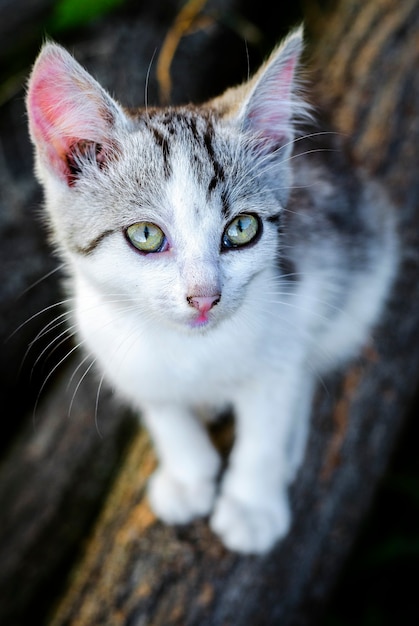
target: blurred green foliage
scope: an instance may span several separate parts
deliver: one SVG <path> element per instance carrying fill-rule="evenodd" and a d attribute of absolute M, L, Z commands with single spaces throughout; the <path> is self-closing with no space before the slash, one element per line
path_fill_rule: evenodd
<path fill-rule="evenodd" d="M 47 23 L 47 30 L 53 33 L 69 29 L 86 24 L 93 19 L 99 17 L 108 13 L 124 4 L 125 0 L 58 0 L 52 9 L 52 13 Z"/>
<path fill-rule="evenodd" d="M 66 38 L 72 36 L 77 29 L 79 35 L 83 28 L 89 26 L 93 21 L 127 6 L 130 0 L 55 0 L 55 2 L 47 2 L 34 7 L 30 15 L 30 20 L 22 21 L 22 27 L 16 31 L 15 36 L 6 38 L 0 50 L 0 106 L 15 97 L 21 90 L 31 64 L 36 57 L 40 47 L 46 38 L 51 38 L 65 45 Z"/>

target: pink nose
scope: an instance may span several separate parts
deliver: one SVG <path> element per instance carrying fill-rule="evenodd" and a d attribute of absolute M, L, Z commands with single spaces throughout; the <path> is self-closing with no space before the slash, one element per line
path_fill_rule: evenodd
<path fill-rule="evenodd" d="M 190 305 L 195 308 L 201 313 L 205 313 L 208 311 L 220 301 L 221 295 L 219 294 L 209 296 L 188 296 L 187 300 Z"/>

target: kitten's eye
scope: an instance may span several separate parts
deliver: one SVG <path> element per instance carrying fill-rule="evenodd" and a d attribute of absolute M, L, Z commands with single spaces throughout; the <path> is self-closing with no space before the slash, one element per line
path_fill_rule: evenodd
<path fill-rule="evenodd" d="M 259 220 L 255 215 L 249 214 L 242 214 L 235 218 L 227 227 L 224 232 L 222 240 L 222 248 L 227 249 L 242 247 L 254 242 L 261 231 L 261 224 Z"/>
<path fill-rule="evenodd" d="M 165 235 L 161 229 L 155 224 L 147 222 L 139 222 L 128 227 L 126 231 L 126 235 L 134 247 L 140 251 L 146 253 L 155 253 L 164 251 L 167 244 L 167 240 Z"/>

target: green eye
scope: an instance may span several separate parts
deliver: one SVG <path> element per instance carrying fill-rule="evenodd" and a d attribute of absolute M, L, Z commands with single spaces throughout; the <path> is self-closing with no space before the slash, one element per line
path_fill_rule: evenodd
<path fill-rule="evenodd" d="M 147 222 L 139 222 L 127 227 L 126 234 L 129 240 L 135 248 L 144 253 L 155 253 L 164 251 L 167 243 L 166 237 L 162 230 L 155 224 Z"/>
<path fill-rule="evenodd" d="M 255 216 L 251 214 L 242 214 L 235 218 L 227 227 L 223 234 L 222 245 L 224 249 L 236 248 L 245 246 L 253 242 L 261 231 L 261 225 L 259 219 Z"/>

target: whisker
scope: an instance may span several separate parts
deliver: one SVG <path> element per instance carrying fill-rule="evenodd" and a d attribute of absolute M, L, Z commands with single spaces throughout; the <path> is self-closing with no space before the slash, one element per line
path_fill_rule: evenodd
<path fill-rule="evenodd" d="M 288 163 L 293 160 L 297 158 L 311 154 L 322 152 L 322 153 L 327 152 L 339 152 L 339 150 L 332 148 L 314 148 L 316 149 L 307 150 L 303 152 L 294 154 L 289 156 L 284 163 Z"/>
<path fill-rule="evenodd" d="M 98 415 L 99 399 L 102 386 L 104 381 L 105 375 L 105 373 L 103 373 L 98 384 L 98 386 L 95 403 L 95 409 L 94 413 L 95 417 L 95 424 L 96 430 L 100 438 L 103 439 L 103 436 L 100 430 L 99 425 Z"/>
<path fill-rule="evenodd" d="M 326 300 L 323 300 L 314 296 L 307 296 L 305 295 L 303 299 L 312 303 L 323 305 L 326 308 L 336 313 L 343 314 L 346 312 L 342 308 L 335 305 L 331 303 Z M 279 292 L 273 292 L 267 295 L 275 297 L 293 297 L 298 298 L 300 294 L 290 291 L 288 292 L 284 291 Z M 270 300 L 265 300 L 265 302 L 270 303 L 276 304 L 276 303 L 288 306 L 292 306 L 294 308 L 298 308 L 302 310 L 306 310 L 306 308 L 292 303 L 283 301 L 283 300 L 272 299 Z M 323 320 L 327 320 L 327 317 L 321 316 Z M 315 313 L 311 311 L 313 314 Z"/>
<path fill-rule="evenodd" d="M 73 336 L 75 335 L 75 332 L 70 332 L 77 327 L 73 325 L 67 328 L 51 341 L 48 344 L 41 352 L 38 356 L 34 363 L 32 367 L 31 374 L 31 380 L 33 375 L 34 370 L 42 358 L 49 349 L 54 346 L 50 352 L 48 358 L 63 344 Z M 56 343 L 61 337 L 62 339 L 57 343 Z"/>
<path fill-rule="evenodd" d="M 50 277 L 57 272 L 61 270 L 65 267 L 65 263 L 62 263 L 35 281 L 23 290 L 17 297 L 18 299 L 22 297 L 28 292 L 45 280 L 46 280 Z"/>
<path fill-rule="evenodd" d="M 67 318 L 70 315 L 66 312 L 55 318 L 48 323 L 43 328 L 29 344 L 22 358 L 19 369 L 19 376 L 21 373 L 24 365 L 29 354 L 31 350 L 38 341 L 54 330 L 58 327 L 67 322 Z M 56 321 L 62 318 L 61 321 Z"/>
<path fill-rule="evenodd" d="M 151 71 L 155 56 L 157 52 L 157 47 L 155 48 L 148 66 L 145 81 L 144 90 L 144 94 L 145 110 L 147 117 L 148 115 L 148 96 L 149 82 Z"/>
<path fill-rule="evenodd" d="M 52 369 L 48 374 L 44 380 L 38 392 L 33 411 L 33 420 L 34 426 L 36 423 L 36 414 L 40 399 L 45 388 L 48 382 L 60 366 L 78 349 L 81 344 L 76 344 L 68 351 Z"/>
<path fill-rule="evenodd" d="M 72 374 L 68 381 L 66 389 L 68 391 L 76 375 L 79 370 L 90 357 L 91 359 L 91 353 L 89 353 L 79 362 L 78 366 L 74 369 Z"/>
<path fill-rule="evenodd" d="M 282 162 L 284 164 L 289 163 L 295 159 L 312 154 L 318 153 L 331 152 L 339 152 L 339 150 L 332 148 L 312 148 L 314 149 L 307 150 L 303 152 L 299 152 L 295 154 L 292 154 L 288 157 Z M 277 164 L 274 162 L 272 162 L 272 158 L 267 157 L 266 160 L 269 163 L 259 170 L 259 175 L 264 174 L 277 167 Z"/>
<path fill-rule="evenodd" d="M 318 132 L 307 133 L 294 138 L 279 147 L 275 150 L 261 157 L 259 156 L 253 163 L 251 168 L 247 168 L 238 179 L 236 182 L 237 187 L 240 187 L 244 179 L 252 181 L 260 175 L 277 166 L 272 161 L 272 159 L 290 146 L 304 140 L 326 135 L 341 135 L 341 133 L 333 131 L 316 131 Z M 339 150 L 324 147 L 326 148 L 317 148 L 303 152 L 290 155 L 287 159 L 282 162 L 286 163 L 300 156 L 304 156 L 316 152 L 332 151 L 334 152 Z M 245 139 L 244 143 L 239 146 L 247 152 L 251 147 L 254 142 L 254 137 L 250 136 Z M 253 172 L 257 172 L 254 177 Z"/>
<path fill-rule="evenodd" d="M 288 142 L 280 146 L 275 152 L 278 152 L 288 147 L 288 146 L 297 144 L 297 143 L 305 140 L 314 138 L 327 135 L 331 135 L 344 136 L 341 132 L 331 131 L 317 131 L 315 132 L 307 133 L 294 138 Z"/>
<path fill-rule="evenodd" d="M 78 391 L 83 381 L 97 360 L 95 358 L 89 365 L 79 380 L 72 395 L 72 397 L 69 406 L 68 412 L 68 416 L 70 417 L 74 401 Z M 91 357 L 90 353 L 82 362 L 83 364 L 88 358 L 92 358 Z M 74 377 L 74 372 L 70 380 L 72 381 Z M 80 365 L 79 365 L 76 371 L 79 369 Z M 68 385 L 67 389 L 70 386 Z"/>
<path fill-rule="evenodd" d="M 56 307 L 64 305 L 74 299 L 72 298 L 68 298 L 63 300 L 45 307 L 41 310 L 31 316 L 26 320 L 19 325 L 5 340 L 6 343 L 14 336 L 26 325 L 41 315 L 51 310 Z"/>

